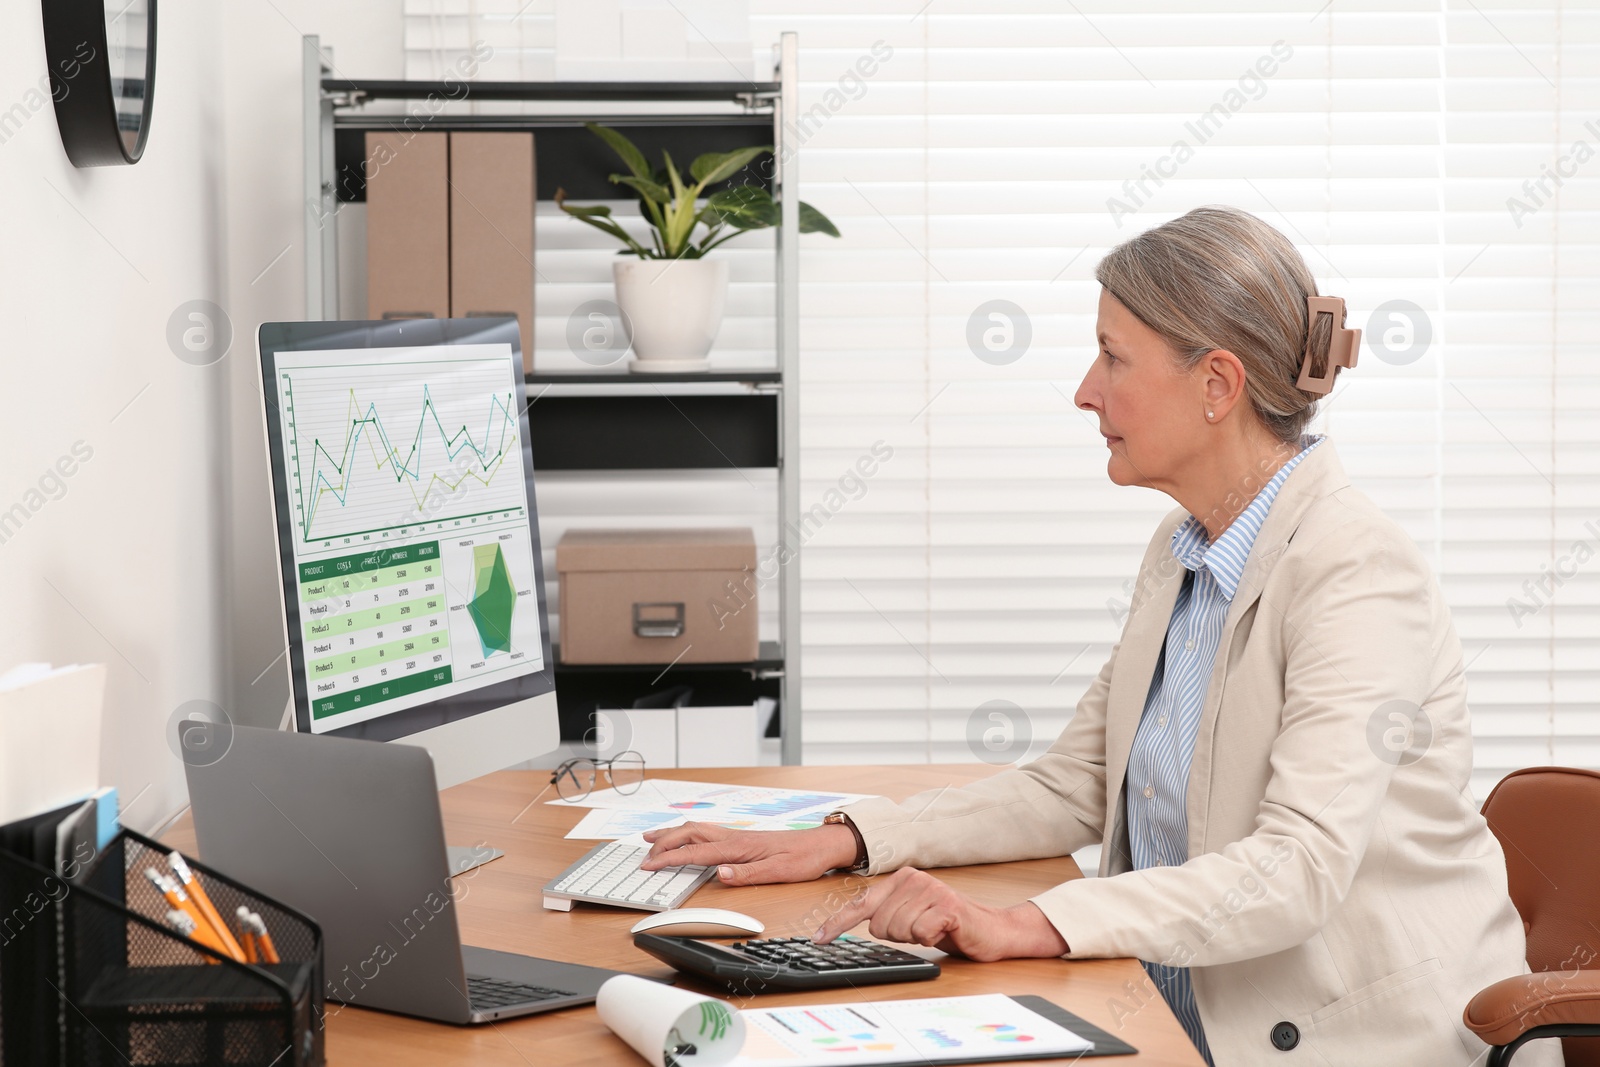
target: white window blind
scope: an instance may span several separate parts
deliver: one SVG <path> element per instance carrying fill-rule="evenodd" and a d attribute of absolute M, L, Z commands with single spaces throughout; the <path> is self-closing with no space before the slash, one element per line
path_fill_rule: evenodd
<path fill-rule="evenodd" d="M 1007 701 L 1024 711 L 1036 754 L 1058 733 L 1121 629 L 1118 604 L 1167 497 L 1109 484 L 1101 439 L 1070 398 L 1094 353 L 1095 263 L 1117 241 L 1203 203 L 1233 203 L 1280 227 L 1302 251 L 1324 290 L 1347 298 L 1353 324 L 1387 336 L 1390 362 L 1368 344 L 1321 417 L 1355 482 L 1411 533 L 1436 567 L 1465 649 L 1476 738 L 1476 798 L 1511 768 L 1547 762 L 1600 766 L 1600 707 L 1591 666 L 1600 618 L 1600 456 L 1594 415 L 1600 225 L 1600 13 L 1591 6 L 1539 3 L 1099 3 L 857 2 L 824 6 L 754 2 L 752 39 L 800 31 L 805 195 L 840 224 L 842 241 L 809 240 L 801 256 L 805 492 L 814 497 L 872 440 L 888 441 L 895 457 L 803 550 L 807 761 L 970 760 L 969 723 L 986 702 Z M 999 366 L 977 359 L 966 338 L 972 311 L 994 299 L 1023 309 L 1033 336 L 1022 358 Z M 1421 357 L 1405 363 L 1407 319 L 1372 313 L 1393 299 L 1418 305 L 1409 329 L 1432 334 Z M 848 74 L 880 39 L 894 50 L 870 79 Z M 1510 607 L 1553 572 L 1570 575 L 1528 611 Z"/>
<path fill-rule="evenodd" d="M 492 50 L 481 77 L 498 80 L 739 80 L 757 76 L 749 33 L 747 0 L 403 0 L 404 58 L 408 79 L 438 79 L 468 56 L 474 45 Z"/>
<path fill-rule="evenodd" d="M 1283 230 L 1302 251 L 1325 292 L 1343 296 L 1365 337 L 1358 369 L 1344 376 L 1315 428 L 1331 433 L 1354 481 L 1412 534 L 1436 568 L 1465 650 L 1476 739 L 1476 799 L 1512 768 L 1543 763 L 1600 766 L 1600 705 L 1592 663 L 1600 625 L 1600 400 L 1594 370 L 1600 339 L 1600 12 L 1591 5 L 1479 0 L 1235 3 L 984 0 L 750 1 L 750 40 L 758 57 L 784 29 L 800 32 L 802 195 L 839 224 L 843 238 L 804 237 L 801 257 L 802 507 L 829 501 L 830 519 L 804 544 L 804 713 L 807 762 L 967 761 L 1012 725 L 1010 759 L 1038 753 L 1058 734 L 1119 633 L 1126 586 L 1168 498 L 1108 482 L 1101 438 L 1070 398 L 1094 354 L 1095 264 L 1116 242 L 1203 203 L 1236 204 Z M 686 475 L 666 493 L 621 478 L 609 488 L 575 478 L 540 482 L 547 522 L 628 522 L 677 507 L 677 521 L 748 521 L 770 540 L 766 481 Z M 538 348 L 560 361 L 567 316 L 581 301 L 608 295 L 610 244 L 540 205 Z M 717 359 L 745 364 L 770 351 L 770 247 L 759 234 L 728 247 L 736 279 Z M 419 0 L 407 0 L 412 58 L 469 44 Z M 520 59 L 533 77 L 551 57 L 553 5 L 539 2 L 523 15 Z M 893 455 L 857 485 L 845 473 L 880 440 Z M 1029 333 L 1026 351 L 1010 362 L 981 342 L 1003 348 Z M 973 315 L 996 300 L 1021 310 L 999 320 Z M 1397 317 L 1380 309 L 1394 300 L 1420 309 Z"/>

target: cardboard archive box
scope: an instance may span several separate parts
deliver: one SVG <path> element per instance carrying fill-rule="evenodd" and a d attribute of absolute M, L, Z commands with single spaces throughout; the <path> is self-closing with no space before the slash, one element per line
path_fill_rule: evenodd
<path fill-rule="evenodd" d="M 452 317 L 516 316 L 520 330 L 524 373 L 531 373 L 533 365 L 535 170 L 534 134 L 527 132 L 458 132 L 450 132 L 450 284 Z"/>
<path fill-rule="evenodd" d="M 504 316 L 518 319 L 524 373 L 533 367 L 535 162 L 533 133 L 508 131 L 405 134 L 379 131 L 366 134 L 368 318 L 391 318 Z"/>
<path fill-rule="evenodd" d="M 556 567 L 559 577 L 560 659 L 562 663 L 583 664 L 747 662 L 756 658 L 759 649 L 755 577 L 756 553 L 753 534 L 749 527 L 719 528 L 606 530 L 569 528 L 556 547 Z"/>
<path fill-rule="evenodd" d="M 440 133 L 367 132 L 366 137 L 367 241 L 368 318 L 445 318 L 450 316 L 448 134 Z"/>

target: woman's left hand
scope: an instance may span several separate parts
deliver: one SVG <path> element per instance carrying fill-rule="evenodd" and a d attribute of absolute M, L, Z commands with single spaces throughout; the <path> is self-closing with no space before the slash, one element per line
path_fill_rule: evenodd
<path fill-rule="evenodd" d="M 928 946 L 982 962 L 1012 958 L 1061 956 L 1068 952 L 1068 945 L 1039 908 L 1030 901 L 1004 908 L 982 904 L 969 898 L 924 871 L 905 867 L 865 888 L 824 923 L 813 937 L 818 944 L 828 942 L 869 918 L 869 933 L 875 939 Z"/>

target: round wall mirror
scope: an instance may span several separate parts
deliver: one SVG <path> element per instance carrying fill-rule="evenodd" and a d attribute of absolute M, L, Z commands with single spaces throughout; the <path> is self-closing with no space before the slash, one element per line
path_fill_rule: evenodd
<path fill-rule="evenodd" d="M 152 111 L 156 53 L 156 0 L 41 0 L 52 95 L 65 150 L 75 167 L 134 164 L 141 157 L 148 135 Z"/>

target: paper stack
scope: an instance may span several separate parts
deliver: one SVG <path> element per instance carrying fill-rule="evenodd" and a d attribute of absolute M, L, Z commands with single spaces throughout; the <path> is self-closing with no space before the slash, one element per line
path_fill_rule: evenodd
<path fill-rule="evenodd" d="M 29 662 L 0 675 L 0 824 L 36 815 L 90 796 L 100 786 L 100 739 L 106 672 L 103 664 L 56 666 Z"/>

